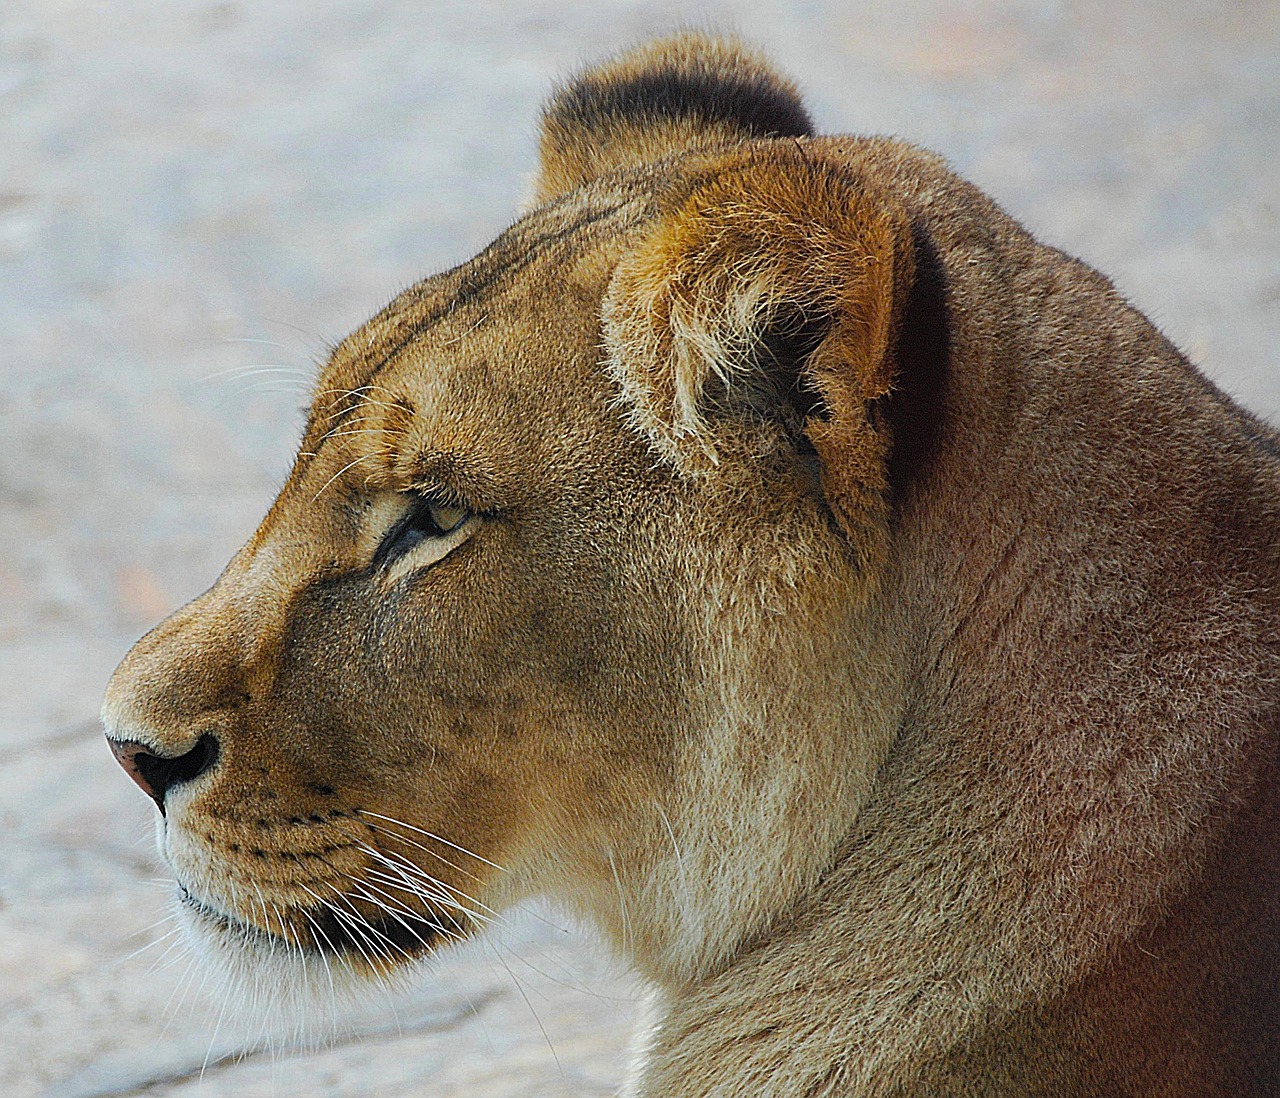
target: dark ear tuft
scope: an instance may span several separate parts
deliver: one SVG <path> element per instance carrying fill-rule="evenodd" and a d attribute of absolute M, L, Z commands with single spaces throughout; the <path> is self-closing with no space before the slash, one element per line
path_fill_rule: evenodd
<path fill-rule="evenodd" d="M 606 63 L 587 69 L 558 90 L 544 108 L 540 141 L 541 165 L 534 198 L 544 201 L 574 189 L 609 171 L 650 162 L 686 149 L 771 137 L 800 137 L 812 134 L 812 123 L 793 84 L 775 72 L 761 56 L 730 40 L 689 33 L 654 41 Z"/>

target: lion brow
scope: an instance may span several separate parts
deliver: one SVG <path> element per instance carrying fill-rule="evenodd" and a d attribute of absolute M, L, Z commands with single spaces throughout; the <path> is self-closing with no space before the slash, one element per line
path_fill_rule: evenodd
<path fill-rule="evenodd" d="M 477 512 L 495 512 L 500 510 L 499 493 L 493 478 L 470 459 L 452 450 L 429 450 L 421 452 L 411 463 L 412 490 L 441 494 Z"/>

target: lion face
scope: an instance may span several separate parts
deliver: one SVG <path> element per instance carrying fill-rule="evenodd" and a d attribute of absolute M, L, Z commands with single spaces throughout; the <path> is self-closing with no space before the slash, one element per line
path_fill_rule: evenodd
<path fill-rule="evenodd" d="M 643 972 L 673 985 L 715 966 L 816 879 L 855 815 L 895 727 L 898 666 L 883 612 L 868 608 L 885 542 L 885 432 L 870 408 L 889 389 L 891 341 L 911 268 L 909 229 L 893 202 L 791 142 L 766 141 L 592 182 L 529 215 L 471 262 L 410 289 L 337 348 L 321 375 L 294 470 L 267 516 L 212 589 L 144 637 L 115 672 L 103 711 L 108 734 L 128 771 L 161 805 L 160 848 L 176 874 L 183 913 L 195 933 L 229 964 L 335 962 L 353 974 L 384 974 L 480 927 L 510 902 L 548 893 L 601 927 Z"/>
<path fill-rule="evenodd" d="M 551 854 L 567 861 L 566 835 L 605 824 L 635 796 L 654 796 L 684 703 L 674 669 L 692 660 L 671 592 L 674 579 L 661 548 L 681 519 L 678 495 L 610 403 L 610 387 L 598 364 L 599 256 L 579 239 L 547 252 L 541 237 L 566 228 L 533 222 L 510 234 L 480 261 L 409 291 L 336 350 L 319 383 L 297 465 L 265 521 L 212 589 L 142 639 L 115 674 L 105 710 L 111 735 L 143 746 L 135 761 L 165 810 L 160 840 L 194 922 L 210 933 L 270 945 L 272 937 L 381 969 L 471 931 L 490 910 L 534 888 L 528 867 Z M 168 786 L 153 757 L 196 772 Z M 534 291 L 556 285 L 554 302 Z"/>

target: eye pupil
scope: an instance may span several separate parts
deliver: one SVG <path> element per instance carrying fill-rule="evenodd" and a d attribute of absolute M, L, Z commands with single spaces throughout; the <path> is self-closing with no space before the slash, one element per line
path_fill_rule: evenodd
<path fill-rule="evenodd" d="M 403 527 L 393 545 L 393 556 L 400 556 L 414 548 L 422 541 L 430 537 L 439 536 L 439 532 L 431 521 L 429 515 L 421 514 L 414 516 L 412 520 Z"/>

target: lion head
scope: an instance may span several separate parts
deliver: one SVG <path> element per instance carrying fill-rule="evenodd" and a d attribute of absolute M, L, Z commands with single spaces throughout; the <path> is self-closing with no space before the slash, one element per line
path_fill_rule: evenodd
<path fill-rule="evenodd" d="M 974 1028 L 1043 1005 L 1151 927 L 1214 866 L 1228 875 L 1223 835 L 1258 788 L 1277 721 L 1275 437 L 1214 392 L 1100 275 L 1038 243 L 932 155 L 888 139 L 816 138 L 793 88 L 744 49 L 692 34 L 645 47 L 567 83 L 546 106 L 534 208 L 474 259 L 407 290 L 337 347 L 321 372 L 294 468 L 263 522 L 210 590 L 141 639 L 112 678 L 103 715 L 116 755 L 161 809 L 160 838 L 190 930 L 227 966 L 327 966 L 354 979 L 384 975 L 475 931 L 516 900 L 546 894 L 599 928 L 636 967 L 680 1003 L 660 1029 L 653 1093 L 756 1093 L 770 1079 L 810 1095 L 888 1087 L 946 1048 L 980 1048 Z M 1015 1054 L 995 1043 L 994 1061 L 1030 1064 L 1025 1079 L 1096 1080 L 1062 1052 Z M 1064 1037 L 1106 1060 L 1115 1039 L 1062 1022 Z M 1116 1020 L 1154 1008 L 1120 997 Z M 936 1079 L 918 1093 L 976 1093 Z"/>
<path fill-rule="evenodd" d="M 887 431 L 874 410 L 892 382 L 892 346 L 912 265 L 909 225 L 891 198 L 803 141 L 804 115 L 785 88 L 736 48 L 715 47 L 777 104 L 759 125 L 789 130 L 761 138 L 732 112 L 689 134 L 690 154 L 660 168 L 614 163 L 601 179 L 569 180 L 573 148 L 612 106 L 577 85 L 550 105 L 547 132 L 546 201 L 470 262 L 411 288 L 338 346 L 322 371 L 293 473 L 267 516 L 212 589 L 146 635 L 115 672 L 103 715 L 118 754 L 162 810 L 161 841 L 192 926 L 221 950 L 269 952 L 280 939 L 302 954 L 328 954 L 357 969 L 386 970 L 472 932 L 490 913 L 532 893 L 550 893 L 605 927 L 652 974 L 686 979 L 731 951 L 813 878 L 854 813 L 895 723 L 884 696 L 895 673 L 873 646 L 867 594 L 885 557 Z M 846 718 L 861 708 L 858 737 L 796 736 Z M 834 812 L 808 811 L 817 786 Z"/>

